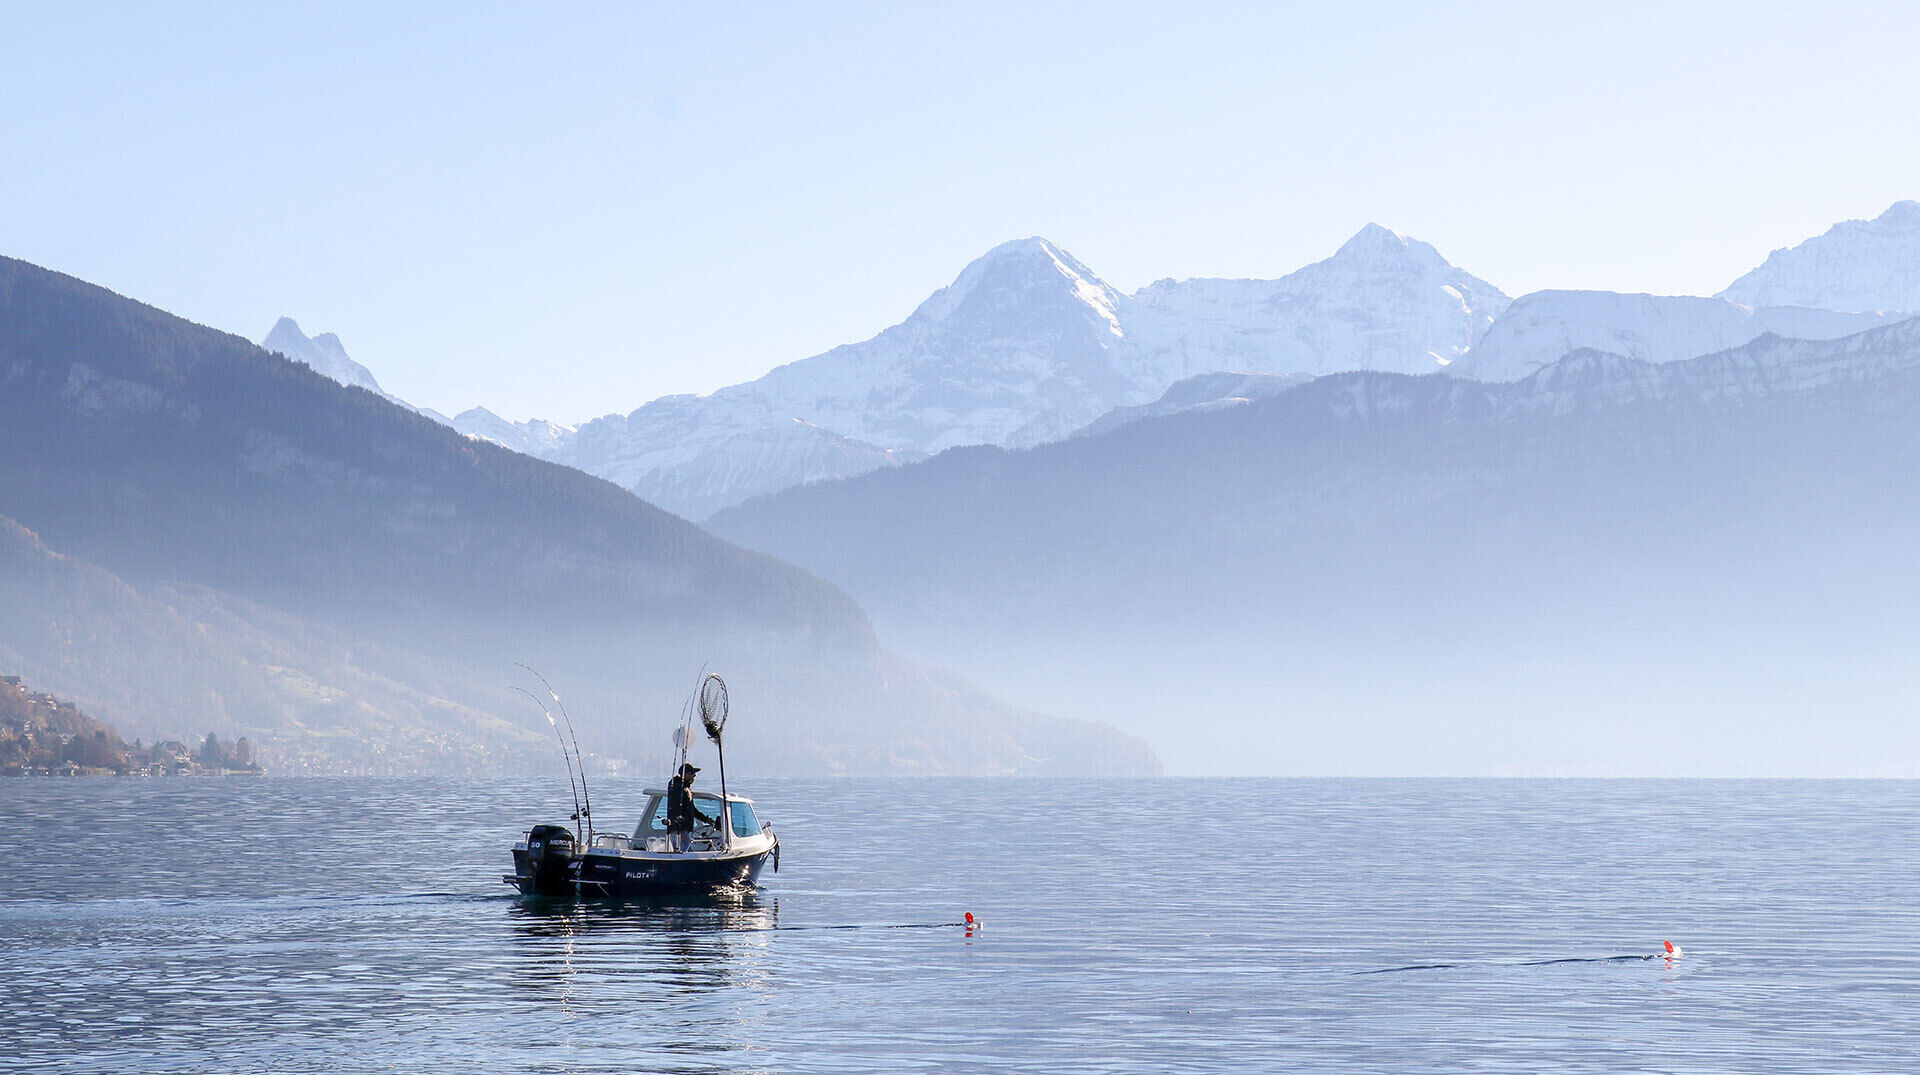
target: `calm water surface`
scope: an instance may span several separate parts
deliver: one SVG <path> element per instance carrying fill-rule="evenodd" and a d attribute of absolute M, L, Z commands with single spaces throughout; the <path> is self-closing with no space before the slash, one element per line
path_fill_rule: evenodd
<path fill-rule="evenodd" d="M 521 900 L 500 882 L 510 844 L 529 822 L 564 816 L 565 783 L 426 780 L 0 780 L 0 1069 L 11 1071 L 535 1072 L 724 1071 L 1920 1071 L 1920 784 L 1867 782 L 1310 781 L 762 781 L 747 789 L 781 833 L 785 861 L 751 905 L 545 905 Z M 607 822 L 638 809 L 640 784 L 601 782 L 596 798 Z M 1654 954 L 1668 937 L 1685 946 L 1685 959 L 1597 960 Z M 952 924 L 968 910 L 987 923 L 973 938 Z"/>

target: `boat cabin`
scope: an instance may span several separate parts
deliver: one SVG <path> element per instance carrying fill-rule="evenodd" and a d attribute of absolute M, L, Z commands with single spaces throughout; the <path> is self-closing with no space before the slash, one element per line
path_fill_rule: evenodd
<path fill-rule="evenodd" d="M 597 834 L 597 846 L 624 846 L 633 850 L 656 852 L 670 852 L 677 849 L 667 836 L 667 794 L 664 790 L 646 789 L 648 798 L 644 812 L 630 839 L 611 834 Z M 756 815 L 753 801 L 744 797 L 728 795 L 725 815 L 734 840 L 761 836 L 765 828 Z M 728 844 L 714 824 L 701 820 L 693 828 L 688 851 L 719 851 Z M 696 812 L 704 817 L 722 817 L 720 794 L 695 790 L 692 794 Z"/>

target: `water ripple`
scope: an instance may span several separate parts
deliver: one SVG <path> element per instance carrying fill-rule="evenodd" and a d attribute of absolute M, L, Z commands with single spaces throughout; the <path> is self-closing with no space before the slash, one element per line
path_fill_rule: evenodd
<path fill-rule="evenodd" d="M 0 1056 L 22 1071 L 831 1071 L 1545 1070 L 1578 1072 L 1908 1070 L 1920 1044 L 1911 1013 L 1920 977 L 1918 786 L 1902 783 L 1594 781 L 766 781 L 752 789 L 783 835 L 784 866 L 753 899 L 699 904 L 522 901 L 499 883 L 507 845 L 526 823 L 565 813 L 548 784 L 291 780 L 13 781 L 0 782 Z M 637 802 L 639 787 L 607 781 L 602 811 Z M 1681 960 L 1658 958 L 1668 937 L 1689 950 Z M 971 935 L 959 924 L 964 910 L 985 920 Z"/>

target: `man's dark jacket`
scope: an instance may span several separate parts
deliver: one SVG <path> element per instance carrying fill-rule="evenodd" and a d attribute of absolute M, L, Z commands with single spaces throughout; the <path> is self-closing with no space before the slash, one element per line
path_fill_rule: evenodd
<path fill-rule="evenodd" d="M 674 833 L 691 832 L 696 818 L 710 822 L 716 820 L 697 811 L 688 782 L 683 776 L 677 775 L 669 781 L 667 793 L 667 831 Z"/>

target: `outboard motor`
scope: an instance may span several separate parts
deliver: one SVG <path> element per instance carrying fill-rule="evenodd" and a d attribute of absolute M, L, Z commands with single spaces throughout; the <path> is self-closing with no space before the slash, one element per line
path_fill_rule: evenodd
<path fill-rule="evenodd" d="M 542 824 L 533 827 L 527 835 L 527 851 L 528 867 L 533 879 L 532 892 L 542 895 L 574 895 L 572 864 L 576 861 L 576 840 L 574 832 L 565 826 Z"/>

